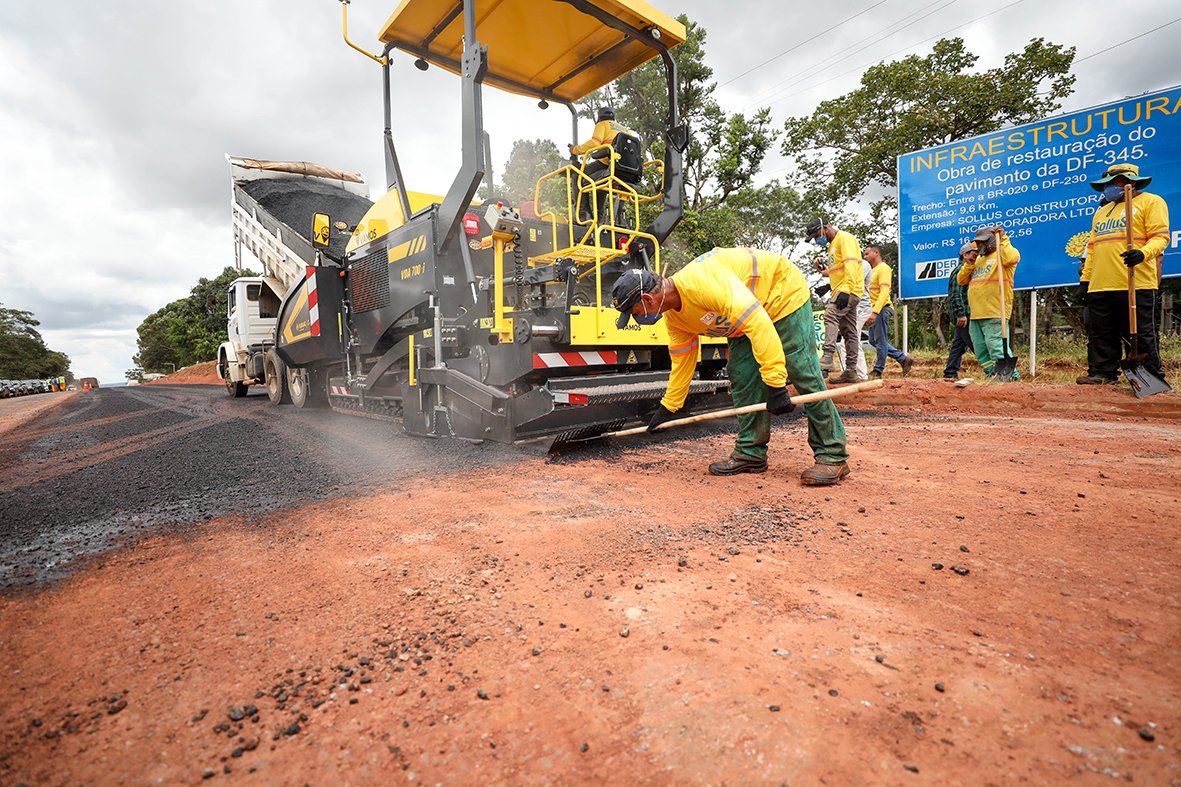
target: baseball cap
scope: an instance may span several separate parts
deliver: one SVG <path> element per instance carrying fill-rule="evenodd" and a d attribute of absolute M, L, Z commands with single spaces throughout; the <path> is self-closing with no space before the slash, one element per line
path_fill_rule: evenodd
<path fill-rule="evenodd" d="M 650 292 L 658 286 L 660 278 L 650 271 L 646 270 L 631 269 L 626 271 L 617 279 L 612 288 L 612 306 L 621 312 L 615 326 L 620 329 L 624 328 L 632 316 L 631 311 L 643 293 Z"/>

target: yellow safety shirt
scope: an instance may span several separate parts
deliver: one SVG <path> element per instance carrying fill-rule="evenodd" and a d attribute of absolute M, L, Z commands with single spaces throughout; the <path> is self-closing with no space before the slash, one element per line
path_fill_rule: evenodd
<path fill-rule="evenodd" d="M 764 382 L 774 388 L 786 386 L 787 379 L 782 342 L 773 323 L 810 302 L 810 292 L 804 275 L 794 263 L 779 254 L 751 248 L 719 248 L 700 256 L 671 277 L 681 298 L 681 308 L 663 313 L 668 332 L 671 363 L 669 383 L 661 405 L 675 413 L 683 405 L 700 356 L 699 335 L 734 337 L 745 335 L 749 339 Z"/>
<path fill-rule="evenodd" d="M 613 120 L 604 120 L 596 123 L 590 140 L 572 147 L 571 152 L 576 155 L 582 155 L 603 144 L 611 144 L 619 133 L 624 133 L 636 136 L 635 132 L 623 125 Z"/>
<path fill-rule="evenodd" d="M 1000 306 L 998 260 L 1005 276 L 1005 319 L 1010 318 L 1012 313 L 1015 269 L 1020 259 L 1019 254 L 1006 235 L 1002 231 L 997 250 L 987 255 L 979 256 L 974 263 L 965 262 L 957 275 L 957 283 L 968 286 L 968 299 L 971 319 L 1001 319 Z"/>
<path fill-rule="evenodd" d="M 892 284 L 892 269 L 884 261 L 874 266 L 871 276 L 869 292 L 874 314 L 878 314 L 887 306 L 892 306 L 891 294 Z"/>
<path fill-rule="evenodd" d="M 831 271 L 829 275 L 831 290 L 835 298 L 836 293 L 845 292 L 859 300 L 864 293 L 864 280 L 861 265 L 862 255 L 860 245 L 850 233 L 838 230 L 830 245 Z"/>
<path fill-rule="evenodd" d="M 1089 283 L 1088 292 L 1128 290 L 1128 272 L 1120 253 L 1126 250 L 1126 219 L 1123 201 L 1099 208 L 1093 216 L 1092 235 L 1082 274 L 1082 281 Z M 1132 199 L 1132 223 L 1133 245 L 1144 253 L 1145 259 L 1135 267 L 1135 289 L 1158 290 L 1161 257 L 1169 243 L 1168 207 L 1164 200 L 1155 194 L 1138 193 Z"/>

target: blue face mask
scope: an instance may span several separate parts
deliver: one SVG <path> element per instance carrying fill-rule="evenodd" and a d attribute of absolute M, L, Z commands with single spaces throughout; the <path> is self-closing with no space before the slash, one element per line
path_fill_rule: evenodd
<path fill-rule="evenodd" d="M 826 249 L 829 243 L 827 237 L 823 234 L 822 234 L 813 239 L 815 243 L 820 249 Z"/>
<path fill-rule="evenodd" d="M 662 319 L 662 315 L 661 310 L 663 306 L 664 296 L 662 291 L 661 303 L 656 312 L 650 314 L 646 312 L 642 315 L 632 315 L 632 319 L 638 324 L 644 326 L 650 326 L 654 325 Z"/>
<path fill-rule="evenodd" d="M 1116 185 L 1107 185 L 1102 192 L 1103 196 L 1108 202 L 1113 203 L 1122 200 L 1124 193 L 1123 187 Z"/>

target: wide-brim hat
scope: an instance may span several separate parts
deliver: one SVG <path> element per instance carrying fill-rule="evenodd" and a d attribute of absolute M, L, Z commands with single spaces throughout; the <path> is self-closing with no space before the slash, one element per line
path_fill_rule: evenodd
<path fill-rule="evenodd" d="M 1107 184 L 1117 177 L 1122 176 L 1133 182 L 1136 188 L 1140 190 L 1148 186 L 1153 178 L 1146 176 L 1140 176 L 1138 165 L 1123 163 L 1110 166 L 1099 179 L 1089 182 L 1096 191 L 1102 192 Z"/>

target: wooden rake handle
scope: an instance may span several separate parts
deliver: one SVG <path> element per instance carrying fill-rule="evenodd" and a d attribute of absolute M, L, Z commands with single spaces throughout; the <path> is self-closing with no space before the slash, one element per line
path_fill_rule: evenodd
<path fill-rule="evenodd" d="M 832 389 L 790 397 L 792 404 L 804 404 L 831 399 L 835 399 L 878 388 L 883 385 L 883 381 L 878 379 Z M 710 412 L 666 422 L 659 427 L 661 432 L 669 428 L 687 425 L 703 421 L 762 411 L 766 409 L 766 402 L 746 406 Z M 648 426 L 639 426 L 628 429 L 605 433 L 601 437 L 618 437 L 635 435 L 647 432 Z"/>

